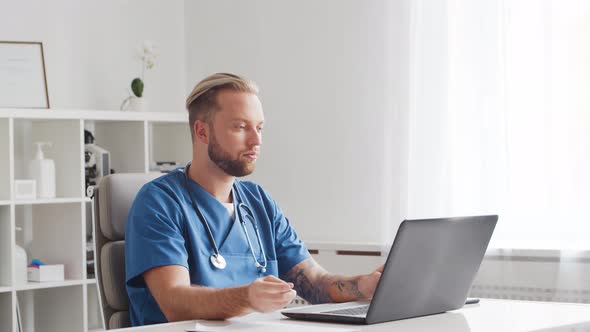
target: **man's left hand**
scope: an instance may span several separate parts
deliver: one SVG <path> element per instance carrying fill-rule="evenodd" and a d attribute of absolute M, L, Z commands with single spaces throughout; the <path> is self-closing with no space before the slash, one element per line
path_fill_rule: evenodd
<path fill-rule="evenodd" d="M 381 265 L 373 272 L 369 274 L 361 276 L 358 283 L 358 288 L 360 292 L 363 296 L 363 298 L 358 300 L 369 300 L 373 298 L 374 293 L 383 271 L 385 265 Z"/>

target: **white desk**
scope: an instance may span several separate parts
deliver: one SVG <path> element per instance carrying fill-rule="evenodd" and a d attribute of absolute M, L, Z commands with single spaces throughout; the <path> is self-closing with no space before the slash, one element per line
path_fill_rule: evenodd
<path fill-rule="evenodd" d="M 448 331 L 458 332 L 471 331 L 477 332 L 482 331 L 498 332 L 513 331 L 536 331 L 577 332 L 590 331 L 590 304 L 570 304 L 482 299 L 480 304 L 468 305 L 459 310 L 442 314 L 371 325 L 351 325 L 305 322 L 288 319 L 277 312 L 269 314 L 253 314 L 243 317 L 222 321 L 189 321 L 123 329 L 112 331 L 129 332 L 133 331 L 150 332 L 183 332 L 188 329 L 196 329 L 200 331 L 277 331 L 284 332 L 299 331 L 314 332 L 318 330 L 324 330 L 328 332 L 355 331 Z"/>

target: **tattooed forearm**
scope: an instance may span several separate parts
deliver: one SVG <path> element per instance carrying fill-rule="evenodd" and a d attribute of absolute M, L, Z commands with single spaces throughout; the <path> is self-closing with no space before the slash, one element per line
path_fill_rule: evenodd
<path fill-rule="evenodd" d="M 284 280 L 293 283 L 297 294 L 309 302 L 314 304 L 321 303 L 332 302 L 328 293 L 328 287 L 326 287 L 325 280 L 323 280 L 322 276 L 328 274 L 311 258 L 303 261 L 296 265 L 283 276 Z"/>
<path fill-rule="evenodd" d="M 358 300 L 364 298 L 358 287 L 358 277 L 347 277 L 328 274 L 313 258 L 309 258 L 296 265 L 282 277 L 284 280 L 293 283 L 299 296 L 314 304 L 330 302 L 341 302 Z"/>
<path fill-rule="evenodd" d="M 358 285 L 358 280 L 355 278 L 340 277 L 336 276 L 337 280 L 333 281 L 332 284 L 338 291 L 340 299 L 344 298 L 344 301 L 364 299 L 364 295 L 360 292 Z M 332 301 L 335 302 L 342 302 L 340 301 Z"/>

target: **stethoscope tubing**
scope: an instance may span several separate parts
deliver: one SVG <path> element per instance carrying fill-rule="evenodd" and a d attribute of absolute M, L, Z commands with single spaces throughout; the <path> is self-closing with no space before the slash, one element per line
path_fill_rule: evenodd
<path fill-rule="evenodd" d="M 262 273 L 266 272 L 267 262 L 265 251 L 261 241 L 261 237 L 259 231 L 257 223 L 253 216 L 253 212 L 251 210 L 247 205 L 243 203 L 238 203 L 238 210 L 240 222 L 244 231 L 252 256 L 256 263 L 256 267 L 260 269 Z M 261 254 L 263 258 L 264 263 L 260 264 L 254 253 L 253 247 L 248 234 L 247 229 L 246 222 L 241 212 L 243 208 L 249 213 L 245 216 L 250 218 L 255 230 L 256 235 L 258 244 L 261 250 Z M 240 198 L 238 198 L 238 202 L 242 202 Z"/>
<path fill-rule="evenodd" d="M 266 272 L 267 262 L 266 255 L 262 243 L 257 223 L 250 208 L 246 204 L 242 202 L 237 186 L 234 184 L 233 188 L 235 197 L 237 202 L 236 206 L 237 208 L 236 214 L 240 222 L 247 240 L 251 254 L 255 262 L 255 266 L 258 268 L 260 272 L 264 273 Z M 219 248 L 214 238 L 208 222 L 191 194 L 189 182 L 189 172 L 190 164 L 189 162 L 185 168 L 185 175 L 187 191 L 188 193 L 193 207 L 197 213 L 199 218 L 206 229 L 208 237 L 213 247 L 215 259 L 224 261 L 222 267 L 220 267 L 216 264 L 213 265 L 217 268 L 221 269 L 225 269 L 225 262 L 219 250 Z M 262 258 L 264 263 L 262 265 L 257 259 L 247 230 L 246 221 L 242 213 L 242 209 L 248 210 L 247 211 L 246 217 L 250 218 L 256 233 L 257 241 L 261 251 Z"/>

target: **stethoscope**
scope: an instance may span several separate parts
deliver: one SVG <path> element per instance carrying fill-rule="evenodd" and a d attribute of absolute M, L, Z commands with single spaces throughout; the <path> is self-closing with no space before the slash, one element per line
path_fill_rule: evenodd
<path fill-rule="evenodd" d="M 250 208 L 246 204 L 241 201 L 240 195 L 236 185 L 234 183 L 233 188 L 234 199 L 237 203 L 237 208 L 236 215 L 240 222 L 250 249 L 251 254 L 255 262 L 256 267 L 260 273 L 266 273 L 267 261 L 264 249 L 262 243 L 257 223 Z M 214 252 L 210 257 L 211 264 L 216 268 L 222 270 L 226 268 L 227 263 L 224 257 L 222 256 L 216 243 L 209 225 L 205 217 L 199 208 L 191 193 L 189 182 L 189 174 L 190 162 L 185 168 L 186 184 L 187 190 L 193 206 L 206 229 L 214 250 Z M 256 235 L 258 244 L 260 248 L 263 259 L 263 263 L 261 264 L 256 257 L 254 251 L 246 226 L 246 217 L 249 218 L 253 225 Z M 246 214 L 242 214 L 242 210 L 245 210 Z"/>

